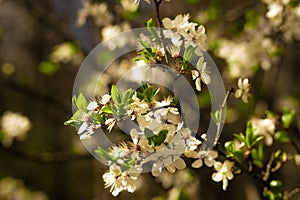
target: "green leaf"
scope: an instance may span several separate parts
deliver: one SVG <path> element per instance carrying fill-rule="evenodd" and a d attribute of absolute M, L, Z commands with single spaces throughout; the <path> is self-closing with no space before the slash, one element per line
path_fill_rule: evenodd
<path fill-rule="evenodd" d="M 189 46 L 185 49 L 183 57 L 185 63 L 189 63 L 192 59 L 194 54 L 195 48 L 191 46 Z"/>
<path fill-rule="evenodd" d="M 151 35 L 151 37 L 155 39 L 159 38 L 158 35 L 157 28 L 154 27 L 153 20 L 151 17 L 146 23 L 146 26 L 148 30 Z"/>
<path fill-rule="evenodd" d="M 123 100 L 122 94 L 118 88 L 114 85 L 112 85 L 111 92 L 111 96 L 114 104 L 117 105 L 121 104 L 122 102 L 122 98 Z"/>
<path fill-rule="evenodd" d="M 123 104 L 125 104 L 127 106 L 132 98 L 133 94 L 134 94 L 134 90 L 132 89 L 128 89 L 125 93 L 123 98 L 123 102 L 122 100 Z"/>
<path fill-rule="evenodd" d="M 264 166 L 263 163 L 263 157 L 264 159 L 263 155 L 264 155 L 263 149 L 263 145 L 262 144 L 258 146 L 258 149 L 254 149 L 254 147 L 251 151 L 251 155 L 253 160 L 253 164 L 260 168 L 262 168 Z"/>
<path fill-rule="evenodd" d="M 242 150 L 238 150 L 234 152 L 233 153 L 234 157 L 235 157 L 239 160 L 243 160 L 245 155 L 244 151 Z"/>
<path fill-rule="evenodd" d="M 289 110 L 289 109 L 285 107 L 284 109 L 283 107 L 283 115 L 281 117 L 281 121 L 284 128 L 289 128 L 289 127 L 293 121 L 295 113 L 295 111 L 293 110 Z"/>
<path fill-rule="evenodd" d="M 255 130 L 252 122 L 249 121 L 247 124 L 246 132 L 245 133 L 246 141 L 250 144 L 252 143 L 254 136 L 254 132 Z"/>
<path fill-rule="evenodd" d="M 226 142 L 224 146 L 226 150 L 226 151 L 231 153 L 235 151 L 235 145 L 233 141 L 229 141 L 227 142 Z"/>
<path fill-rule="evenodd" d="M 77 127 L 81 124 L 82 120 L 81 120 L 83 116 L 86 113 L 82 110 L 77 110 L 70 119 L 71 120 L 69 120 L 65 122 L 64 121 L 64 125 L 72 126 Z"/>
<path fill-rule="evenodd" d="M 101 124 L 105 123 L 105 119 L 104 116 L 96 112 L 91 111 L 89 114 L 90 119 L 93 123 L 94 124 Z"/>
<path fill-rule="evenodd" d="M 105 150 L 100 147 L 98 147 L 95 151 L 96 155 L 102 160 L 108 162 L 106 161 L 111 161 L 115 163 L 116 161 L 117 163 L 118 158 L 114 157 L 116 156 L 111 155 Z"/>
<path fill-rule="evenodd" d="M 50 61 L 43 61 L 45 62 L 41 62 L 38 67 L 39 72 L 46 75 L 51 76 L 55 74 L 59 69 L 60 67 L 58 63 Z"/>
<path fill-rule="evenodd" d="M 111 109 L 111 104 L 109 104 L 104 106 L 101 108 L 102 113 L 103 112 L 109 114 L 113 114 L 112 107 Z"/>
<path fill-rule="evenodd" d="M 165 140 L 167 136 L 168 132 L 168 130 L 161 130 L 156 136 L 153 132 L 153 131 L 147 128 L 145 128 L 144 133 L 148 141 L 148 144 L 154 147 L 161 145 Z"/>
<path fill-rule="evenodd" d="M 69 126 L 75 126 L 75 125 L 77 121 L 72 119 L 69 120 L 64 122 L 64 125 Z"/>
<path fill-rule="evenodd" d="M 291 141 L 290 137 L 289 137 L 287 132 L 283 131 L 278 131 L 277 134 L 276 132 L 274 136 L 275 140 L 276 140 L 282 143 L 287 143 Z"/>
<path fill-rule="evenodd" d="M 154 89 L 154 87 L 149 84 L 144 84 L 142 85 L 143 93 L 139 93 L 137 94 L 139 98 L 144 100 L 148 103 L 152 103 L 154 101 L 155 97 L 158 93 L 160 89 L 158 88 Z"/>
<path fill-rule="evenodd" d="M 238 141 L 242 143 L 246 143 L 246 139 L 245 139 L 244 135 L 240 134 L 234 134 L 234 135 L 237 139 Z"/>
<path fill-rule="evenodd" d="M 75 94 L 72 99 L 72 104 L 75 110 L 81 110 L 86 111 L 87 103 L 87 102 L 83 94 L 81 92 L 77 98 Z"/>
<path fill-rule="evenodd" d="M 268 110 L 265 111 L 266 117 L 267 118 L 273 118 L 277 119 L 278 117 L 279 116 L 274 113 Z"/>
<path fill-rule="evenodd" d="M 81 110 L 86 111 L 87 103 L 87 102 L 83 94 L 81 93 L 80 93 L 76 100 L 76 104 L 78 109 Z"/>

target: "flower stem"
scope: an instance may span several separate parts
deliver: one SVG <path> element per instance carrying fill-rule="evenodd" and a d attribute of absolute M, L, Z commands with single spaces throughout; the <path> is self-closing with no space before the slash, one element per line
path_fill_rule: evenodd
<path fill-rule="evenodd" d="M 159 27 L 162 27 L 162 22 L 160 14 L 160 6 L 162 2 L 162 0 L 154 0 L 156 15 L 156 19 L 157 17 Z"/>

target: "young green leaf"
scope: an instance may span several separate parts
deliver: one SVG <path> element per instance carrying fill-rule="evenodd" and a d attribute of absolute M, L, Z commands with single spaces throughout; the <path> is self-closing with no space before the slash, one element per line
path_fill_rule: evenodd
<path fill-rule="evenodd" d="M 146 128 L 145 127 L 144 133 L 148 141 L 148 144 L 154 147 L 161 145 L 165 140 L 167 136 L 168 132 L 168 130 L 161 130 L 156 136 L 150 129 Z"/>
<path fill-rule="evenodd" d="M 284 128 L 289 128 L 291 124 L 292 123 L 294 118 L 295 112 L 294 110 L 290 110 L 287 108 L 283 108 L 283 115 L 281 117 L 281 121 Z"/>
<path fill-rule="evenodd" d="M 276 132 L 274 136 L 275 140 L 276 140 L 282 143 L 287 143 L 291 141 L 291 140 L 287 132 L 283 131 L 279 131 L 277 132 Z"/>
<path fill-rule="evenodd" d="M 73 96 L 72 101 L 72 103 L 75 109 L 77 110 L 81 110 L 86 111 L 87 103 L 87 102 L 83 94 L 81 93 L 77 96 L 79 97 Z"/>
<path fill-rule="evenodd" d="M 260 168 L 264 167 L 263 166 L 263 157 L 264 159 L 263 155 L 264 155 L 263 149 L 263 145 L 261 143 L 258 147 L 258 149 L 253 148 L 251 151 L 251 155 L 253 160 L 253 164 Z"/>
<path fill-rule="evenodd" d="M 120 91 L 115 85 L 112 85 L 111 92 L 111 96 L 114 104 L 117 105 L 121 104 L 122 102 L 123 97 L 121 92 Z"/>
<path fill-rule="evenodd" d="M 102 113 L 103 112 L 109 114 L 113 114 L 112 107 L 111 109 L 111 104 L 109 104 L 104 106 L 101 108 Z"/>
<path fill-rule="evenodd" d="M 184 62 L 189 63 L 192 59 L 194 54 L 195 48 L 191 46 L 189 46 L 185 49 L 183 57 L 184 61 Z"/>
<path fill-rule="evenodd" d="M 133 94 L 134 94 L 134 90 L 132 89 L 128 89 L 125 93 L 122 101 L 124 105 L 126 105 L 127 106 L 132 98 Z"/>

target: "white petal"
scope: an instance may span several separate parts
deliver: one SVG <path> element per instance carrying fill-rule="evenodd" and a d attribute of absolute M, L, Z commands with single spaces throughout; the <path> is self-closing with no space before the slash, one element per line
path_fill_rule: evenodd
<path fill-rule="evenodd" d="M 220 171 L 222 168 L 223 164 L 222 163 L 218 161 L 219 162 L 214 163 L 214 168 L 218 171 Z"/>
<path fill-rule="evenodd" d="M 92 111 L 96 109 L 98 106 L 97 102 L 93 101 L 89 103 L 87 107 L 87 110 L 92 110 Z"/>
<path fill-rule="evenodd" d="M 227 178 L 230 180 L 232 180 L 234 177 L 233 173 L 230 171 L 226 173 Z"/>
<path fill-rule="evenodd" d="M 186 165 L 183 159 L 182 158 L 178 158 L 178 159 L 173 162 L 175 163 L 173 163 L 176 168 L 180 170 L 184 169 L 186 166 Z"/>
<path fill-rule="evenodd" d="M 212 150 L 208 152 L 207 157 L 213 158 L 217 158 L 218 156 L 218 152 L 213 150 Z"/>
<path fill-rule="evenodd" d="M 243 87 L 242 80 L 240 77 L 238 80 L 238 88 L 242 88 Z"/>
<path fill-rule="evenodd" d="M 152 175 L 156 177 L 160 176 L 161 172 L 162 171 L 156 168 L 155 169 L 153 165 L 152 171 Z"/>
<path fill-rule="evenodd" d="M 214 159 L 210 159 L 206 158 L 205 157 L 204 162 L 207 167 L 212 167 L 216 161 Z"/>
<path fill-rule="evenodd" d="M 199 72 L 196 70 L 191 70 L 193 80 L 194 80 L 199 77 Z"/>
<path fill-rule="evenodd" d="M 204 56 L 200 57 L 196 65 L 198 70 L 200 70 L 202 67 L 204 61 L 204 57 L 202 57 Z"/>
<path fill-rule="evenodd" d="M 209 84 L 211 82 L 211 78 L 210 75 L 209 75 L 206 73 L 201 73 L 201 77 L 202 81 L 206 84 Z"/>
<path fill-rule="evenodd" d="M 166 166 L 166 169 L 171 173 L 175 173 L 176 170 L 174 166 L 173 165 L 170 165 Z"/>
<path fill-rule="evenodd" d="M 227 160 L 225 160 L 223 164 L 223 167 L 227 170 L 225 171 L 230 171 L 234 164 L 234 163 Z"/>
<path fill-rule="evenodd" d="M 107 94 L 103 95 L 100 103 L 104 105 L 108 103 L 109 103 L 109 102 L 111 98 L 111 96 Z"/>
<path fill-rule="evenodd" d="M 203 163 L 202 159 L 199 159 L 197 160 L 192 163 L 192 167 L 194 168 L 198 168 L 202 167 Z"/>
<path fill-rule="evenodd" d="M 197 91 L 201 91 L 201 82 L 200 78 L 197 78 L 195 82 L 196 88 Z"/>
<path fill-rule="evenodd" d="M 217 173 L 213 173 L 212 176 L 212 180 L 214 180 L 216 182 L 220 182 L 221 181 L 223 177 L 222 173 L 218 172 Z"/>
<path fill-rule="evenodd" d="M 236 98 L 240 98 L 242 95 L 242 91 L 243 90 L 240 89 L 236 90 L 235 95 Z"/>
<path fill-rule="evenodd" d="M 249 82 L 248 78 L 247 78 L 243 80 L 243 85 L 244 87 L 248 87 L 249 83 Z"/>
<path fill-rule="evenodd" d="M 187 151 L 184 153 L 186 157 L 191 158 L 199 158 L 199 153 L 195 151 Z"/>
<path fill-rule="evenodd" d="M 83 122 L 85 123 L 82 123 L 80 127 L 79 126 L 78 134 L 82 134 L 87 128 L 88 126 L 87 122 Z"/>
<path fill-rule="evenodd" d="M 228 179 L 224 178 L 223 181 L 223 190 L 225 191 L 228 185 Z"/>
<path fill-rule="evenodd" d="M 244 103 L 248 103 L 248 95 L 249 94 L 245 93 L 242 95 L 242 99 Z"/>
<path fill-rule="evenodd" d="M 132 129 L 130 132 L 130 134 L 134 144 L 137 144 L 138 142 L 138 133 L 136 129 Z"/>

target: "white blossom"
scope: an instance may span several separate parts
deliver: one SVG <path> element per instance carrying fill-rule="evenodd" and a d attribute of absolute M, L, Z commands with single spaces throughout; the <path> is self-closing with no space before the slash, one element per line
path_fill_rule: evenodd
<path fill-rule="evenodd" d="M 131 171 L 122 172 L 121 167 L 114 164 L 110 166 L 109 171 L 102 176 L 105 183 L 105 188 L 111 187 L 110 192 L 111 192 L 113 196 L 117 196 L 121 191 L 126 190 L 129 192 L 133 193 L 137 187 L 137 179 L 142 170 L 140 167 L 133 168 Z"/>
<path fill-rule="evenodd" d="M 275 127 L 276 120 L 274 119 L 268 119 L 270 118 L 263 119 L 259 119 L 255 118 L 251 120 L 255 129 L 256 129 L 256 133 L 257 135 L 261 135 L 264 137 L 264 141 L 267 146 L 271 146 L 273 143 L 273 138 L 275 133 L 276 125 Z"/>
<path fill-rule="evenodd" d="M 235 93 L 235 97 L 238 98 L 242 98 L 243 102 L 247 103 L 248 101 L 249 94 L 250 88 L 250 86 L 248 78 L 241 80 L 243 79 L 239 78 L 238 83 L 238 88 Z"/>
<path fill-rule="evenodd" d="M 199 91 L 201 91 L 201 81 L 206 84 L 209 84 L 211 82 L 210 71 L 208 69 L 207 64 L 208 63 L 204 62 L 204 57 L 200 57 L 197 63 L 196 70 L 191 70 L 193 80 L 195 80 L 196 89 Z"/>
<path fill-rule="evenodd" d="M 218 156 L 218 152 L 213 150 L 208 150 L 210 151 L 198 151 L 200 152 L 193 151 L 189 151 L 185 152 L 185 156 L 192 158 L 196 158 L 198 160 L 196 160 L 192 163 L 192 167 L 195 168 L 199 168 L 203 166 L 203 162 L 204 160 L 204 164 L 208 167 L 212 167 L 215 163 L 216 162 L 215 160 Z"/>
<path fill-rule="evenodd" d="M 234 177 L 234 175 L 232 171 L 232 166 L 233 168 L 234 163 L 227 160 L 225 160 L 223 164 L 220 162 L 219 161 L 214 163 L 214 167 L 217 172 L 213 173 L 212 175 L 212 179 L 217 182 L 223 181 L 223 190 L 226 190 L 228 186 L 228 180 L 232 180 Z"/>
<path fill-rule="evenodd" d="M 90 16 L 93 18 L 95 25 L 99 26 L 108 25 L 110 24 L 113 19 L 113 15 L 109 12 L 108 7 L 106 3 L 91 3 L 88 1 L 84 1 L 83 6 L 83 8 L 79 10 L 77 19 L 76 24 L 79 26 L 83 26 L 86 22 L 87 17 Z"/>
<path fill-rule="evenodd" d="M 178 32 L 179 33 L 184 33 L 188 30 L 190 26 L 189 21 L 188 21 L 190 17 L 189 14 L 184 14 L 186 15 L 179 14 L 181 15 L 177 15 L 174 20 L 172 20 L 169 18 L 165 18 L 162 20 L 163 26 L 167 29 L 171 29 Z"/>
<path fill-rule="evenodd" d="M 25 139 L 27 132 L 31 129 L 32 125 L 29 119 L 21 113 L 9 111 L 6 111 L 1 118 L 0 124 L 1 128 L 1 130 L 4 134 L 4 140 L 2 141 L 3 145 L 7 147 L 11 146 L 13 139 L 21 140 Z"/>

